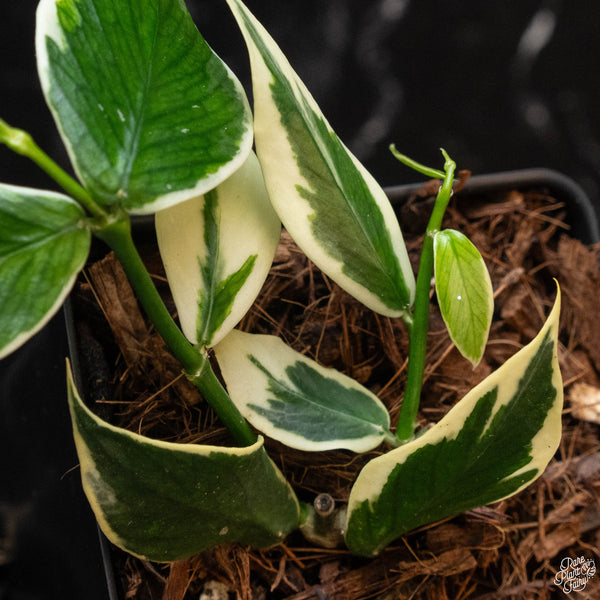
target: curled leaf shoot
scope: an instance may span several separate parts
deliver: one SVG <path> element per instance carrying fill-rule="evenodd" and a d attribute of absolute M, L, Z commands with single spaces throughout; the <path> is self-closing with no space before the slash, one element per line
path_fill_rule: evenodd
<path fill-rule="evenodd" d="M 434 179 L 444 180 L 446 175 L 445 171 L 440 170 L 428 167 L 401 153 L 397 150 L 394 144 L 390 145 L 390 150 L 395 158 L 399 160 L 400 162 L 425 176 Z"/>

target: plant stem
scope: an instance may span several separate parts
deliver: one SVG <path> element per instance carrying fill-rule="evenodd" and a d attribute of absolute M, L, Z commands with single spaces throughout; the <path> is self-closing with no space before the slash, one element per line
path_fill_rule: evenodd
<path fill-rule="evenodd" d="M 108 244 L 121 264 L 140 302 L 154 326 L 176 358 L 181 362 L 183 370 L 213 408 L 239 444 L 246 446 L 254 444 L 257 438 L 216 377 L 205 353 L 190 344 L 172 318 L 159 295 L 133 243 L 129 216 L 124 212 L 108 212 L 98 205 L 86 190 L 39 148 L 29 133 L 10 126 L 0 118 L 0 141 L 15 152 L 32 160 L 88 211 L 94 219 L 91 223 L 94 234 Z"/>
<path fill-rule="evenodd" d="M 94 217 L 100 219 L 107 219 L 108 215 L 105 210 L 96 203 L 84 188 L 60 167 L 44 152 L 38 146 L 28 132 L 10 126 L 0 118 L 0 141 L 13 151 L 28 158 L 34 162 L 62 187 L 65 191 L 75 199 Z"/>
<path fill-rule="evenodd" d="M 434 236 L 441 228 L 443 217 L 452 194 L 453 177 L 456 165 L 442 149 L 445 160 L 445 173 L 443 183 L 439 190 L 425 234 L 417 278 L 414 307 L 413 322 L 409 329 L 410 343 L 406 389 L 397 425 L 396 436 L 402 441 L 408 440 L 413 436 L 417 423 L 416 419 L 419 406 L 425 365 L 426 349 L 429 314 L 430 293 L 434 262 Z"/>
<path fill-rule="evenodd" d="M 213 370 L 207 357 L 203 356 L 203 366 L 197 373 L 189 378 L 216 411 L 221 420 L 240 444 L 246 446 L 252 445 L 257 441 L 257 437 L 248 425 L 248 423 L 231 400 L 229 396 L 217 378 Z"/>
<path fill-rule="evenodd" d="M 433 179 L 439 179 L 444 180 L 445 176 L 445 172 L 440 170 L 428 167 L 401 153 L 397 150 L 394 144 L 391 144 L 389 148 L 395 158 L 405 165 L 422 174 Z"/>
<path fill-rule="evenodd" d="M 108 244 L 121 264 L 138 298 L 146 313 L 174 356 L 179 360 L 185 373 L 215 410 L 219 417 L 232 434 L 238 443 L 245 446 L 254 444 L 257 438 L 216 377 L 204 352 L 190 344 L 174 321 L 162 300 L 133 242 L 129 216 L 124 212 L 116 216 L 109 224 L 104 225 L 93 233 Z"/>

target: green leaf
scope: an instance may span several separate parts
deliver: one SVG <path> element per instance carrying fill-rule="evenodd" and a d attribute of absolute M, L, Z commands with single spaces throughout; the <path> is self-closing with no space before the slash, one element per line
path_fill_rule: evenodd
<path fill-rule="evenodd" d="M 71 289 L 78 273 L 84 265 L 90 246 L 90 233 L 83 221 L 85 215 L 80 207 L 70 198 L 56 193 L 0 184 L 0 358 L 9 354 L 40 330 L 58 310 Z"/>
<path fill-rule="evenodd" d="M 479 364 L 484 352 L 492 320 L 494 303 L 492 283 L 486 266 L 478 250 L 463 233 L 453 230 L 444 230 L 436 233 L 434 240 L 434 264 L 436 292 L 442 316 L 446 324 L 452 340 L 462 355 L 475 365 Z"/>
<path fill-rule="evenodd" d="M 343 288 L 370 308 L 388 316 L 400 316 L 408 311 L 414 296 L 414 278 L 396 217 L 383 190 L 334 133 L 311 96 L 270 36 L 239 0 L 228 0 L 249 48 L 253 80 L 256 148 L 273 204 L 287 230 L 312 261 Z"/>
<path fill-rule="evenodd" d="M 315 451 L 344 448 L 359 452 L 367 451 L 377 446 L 387 437 L 393 437 L 389 430 L 389 416 L 385 407 L 376 396 L 350 378 L 332 369 L 323 367 L 292 349 L 276 336 L 251 334 L 233 330 L 214 349 L 231 398 L 243 415 L 251 424 L 270 437 L 296 449 Z"/>
<path fill-rule="evenodd" d="M 437 424 L 420 437 L 368 463 L 360 473 L 349 498 L 346 543 L 353 552 L 363 555 L 375 555 L 399 536 L 418 527 L 515 494 L 538 477 L 552 457 L 560 442 L 563 393 L 557 355 L 557 342 L 560 299 L 559 294 L 552 312 L 538 336 L 468 394 Z"/>
<path fill-rule="evenodd" d="M 214 345 L 236 325 L 253 303 L 260 290 L 269 271 L 280 236 L 281 224 L 270 204 L 256 155 L 251 153 L 241 169 L 214 190 L 209 193 L 156 213 L 156 227 L 159 247 L 184 333 L 192 343 L 208 346 Z"/>
<path fill-rule="evenodd" d="M 150 213 L 207 191 L 231 174 L 244 160 L 252 144 L 251 124 L 247 100 L 239 82 L 208 46 L 197 30 L 182 0 L 42 0 L 38 6 L 36 42 L 39 75 L 45 96 L 78 175 L 95 200 L 105 206 L 121 203 L 131 213 Z"/>
<path fill-rule="evenodd" d="M 264 450 L 261 439 L 251 447 L 235 448 L 169 443 L 150 439 L 113 426 L 101 420 L 85 407 L 78 394 L 69 371 L 68 384 L 70 409 L 84 490 L 102 530 L 114 544 L 132 554 L 154 561 L 172 561 L 193 555 L 220 543 L 239 542 L 257 547 L 266 547 L 280 542 L 299 523 L 299 506 L 293 491 Z"/>

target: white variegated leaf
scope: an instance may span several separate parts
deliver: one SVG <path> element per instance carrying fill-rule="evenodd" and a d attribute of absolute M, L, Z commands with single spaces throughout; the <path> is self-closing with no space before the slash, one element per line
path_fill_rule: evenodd
<path fill-rule="evenodd" d="M 294 448 L 310 451 L 319 451 L 340 448 L 361 452 L 374 448 L 387 438 L 394 438 L 389 432 L 389 416 L 385 407 L 376 396 L 352 379 L 333 369 L 326 368 L 295 351 L 275 336 L 244 333 L 234 329 L 214 349 L 231 398 L 248 421 L 268 436 Z"/>
<path fill-rule="evenodd" d="M 100 419 L 85 406 L 76 389 L 69 368 L 68 375 L 69 404 L 83 487 L 100 527 L 111 542 L 128 552 L 144 559 L 163 562 L 184 559 L 221 543 L 239 542 L 257 547 L 270 546 L 279 542 L 299 524 L 299 506 L 295 494 L 279 470 L 268 456 L 260 439 L 253 445 L 241 448 L 172 443 L 152 439 L 114 426 Z"/>
<path fill-rule="evenodd" d="M 252 145 L 252 126 L 249 106 L 242 85 L 224 63 L 215 55 L 197 30 L 183 0 L 41 0 L 37 9 L 36 32 L 36 51 L 39 77 L 45 97 L 78 177 L 97 202 L 107 208 L 118 204 L 133 214 L 149 214 L 210 190 L 234 172 L 244 161 Z"/>
<path fill-rule="evenodd" d="M 0 184 L 0 359 L 18 348 L 43 327 L 60 308 L 73 286 L 79 272 L 84 265 L 90 249 L 91 237 L 83 209 L 71 198 L 53 192 Z"/>
<path fill-rule="evenodd" d="M 323 116 L 319 108 L 274 41 L 240 0 L 228 0 L 249 48 L 253 80 L 256 148 L 273 204 L 287 230 L 312 261 L 343 288 L 373 310 L 389 316 L 406 316 L 414 297 L 414 278 L 396 216 L 384 192 L 374 179 L 342 143 Z"/>
<path fill-rule="evenodd" d="M 159 247 L 184 334 L 193 343 L 208 347 L 219 342 L 237 323 L 253 303 L 269 271 L 281 232 L 281 224 L 270 203 L 256 156 L 252 152 L 242 167 L 228 179 L 209 193 L 156 213 L 156 228 Z"/>
<path fill-rule="evenodd" d="M 522 349 L 469 393 L 438 423 L 419 437 L 369 462 L 360 473 L 349 497 L 346 543 L 353 552 L 364 555 L 375 555 L 401 535 L 419 527 L 513 495 L 540 476 L 557 449 L 561 438 L 561 414 L 563 402 L 563 390 L 557 355 L 560 292 L 554 307 L 543 328 L 533 341 Z"/>

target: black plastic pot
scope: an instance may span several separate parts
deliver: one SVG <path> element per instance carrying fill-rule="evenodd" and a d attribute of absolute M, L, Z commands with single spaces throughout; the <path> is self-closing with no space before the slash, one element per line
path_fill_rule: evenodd
<path fill-rule="evenodd" d="M 0 364 L 0 600 L 104 600 L 109 597 L 97 527 L 82 491 L 66 399 L 65 358 L 68 352 L 64 315 L 60 312 L 40 333 Z"/>
<path fill-rule="evenodd" d="M 68 343 L 63 316 L 59 316 L 37 336 L 19 351 L 0 364 L 1 413 L 0 424 L 0 461 L 3 485 L 0 489 L 0 552 L 7 535 L 16 543 L 7 560 L 0 560 L 0 600 L 39 600 L 79 598 L 119 600 L 111 558 L 110 545 L 102 535 L 98 544 L 98 533 L 90 511 L 82 494 L 68 415 L 64 377 L 64 356 L 69 350 L 78 385 L 85 395 L 91 389 L 86 381 L 101 379 L 106 367 L 94 364 L 95 350 L 82 355 L 80 351 L 82 344 L 67 303 L 66 308 Z M 545 168 L 471 177 L 460 195 L 502 193 L 511 190 L 543 189 L 566 204 L 567 218 L 574 236 L 589 244 L 600 240 L 600 219 L 585 194 L 575 182 L 557 172 Z M 421 184 L 394 187 L 387 190 L 394 205 L 399 205 L 418 189 Z M 142 238 L 153 235 L 152 220 L 144 219 L 138 223 Z"/>
<path fill-rule="evenodd" d="M 535 189 L 544 190 L 553 195 L 556 199 L 565 203 L 567 214 L 566 221 L 571 227 L 571 235 L 587 244 L 595 243 L 600 240 L 600 206 L 594 206 L 582 188 L 572 179 L 554 170 L 541 168 L 535 168 L 472 176 L 467 182 L 464 188 L 458 193 L 462 196 L 466 196 L 478 194 L 499 194 L 512 190 L 526 191 Z M 393 204 L 400 204 L 420 188 L 423 184 L 411 184 L 387 188 L 386 191 Z"/>

